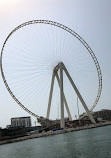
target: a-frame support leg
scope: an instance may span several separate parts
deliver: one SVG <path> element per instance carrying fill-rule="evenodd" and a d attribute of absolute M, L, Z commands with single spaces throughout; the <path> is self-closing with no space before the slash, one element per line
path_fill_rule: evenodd
<path fill-rule="evenodd" d="M 65 66 L 63 63 L 61 63 L 64 71 L 65 71 L 65 72 L 67 76 L 75 91 L 82 104 L 88 115 L 91 121 L 91 122 L 95 124 L 96 123 L 94 119 L 87 106 L 81 95 L 73 81 Z"/>
<path fill-rule="evenodd" d="M 65 127 L 64 114 L 64 105 L 63 92 L 63 66 L 60 62 L 59 67 L 60 65 L 60 98 L 61 112 L 61 117 L 60 124 L 61 128 L 64 128 Z"/>
<path fill-rule="evenodd" d="M 53 71 L 52 79 L 51 84 L 50 92 L 48 105 L 46 118 L 49 119 L 50 111 L 51 106 L 52 96 L 54 84 L 55 72 Z"/>
<path fill-rule="evenodd" d="M 68 116 L 70 121 L 72 120 L 72 119 L 69 108 L 67 102 L 64 92 L 63 91 L 63 96 L 64 102 Z M 57 72 L 55 75 L 57 79 L 59 87 L 60 87 L 60 80 Z"/>
<path fill-rule="evenodd" d="M 58 83 L 58 84 L 60 88 L 60 97 L 61 113 L 61 118 L 60 122 L 61 128 L 64 128 L 65 127 L 64 114 L 64 104 L 65 102 L 66 109 L 70 120 L 72 120 L 72 119 L 68 106 L 67 101 L 64 94 L 63 89 L 63 69 L 66 74 L 69 80 L 77 95 L 81 102 L 89 117 L 91 121 L 91 122 L 95 124 L 96 123 L 86 104 L 81 95 L 72 79 L 65 66 L 62 62 L 58 64 L 55 68 L 53 72 L 51 84 L 49 99 L 48 105 L 47 114 L 46 118 L 49 119 L 50 111 L 51 104 L 52 98 L 53 89 L 55 76 L 56 76 Z M 60 68 L 60 79 L 57 72 Z"/>

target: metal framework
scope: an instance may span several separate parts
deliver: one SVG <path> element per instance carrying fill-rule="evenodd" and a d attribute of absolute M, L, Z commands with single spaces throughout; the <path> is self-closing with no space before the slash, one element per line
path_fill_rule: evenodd
<path fill-rule="evenodd" d="M 85 46 L 92 58 L 95 64 L 97 70 L 99 82 L 99 84 L 97 96 L 93 105 L 89 111 L 91 112 L 94 108 L 98 102 L 101 94 L 102 88 L 102 76 L 100 67 L 97 59 L 91 48 L 89 46 L 78 34 L 69 28 L 59 23 L 53 21 L 45 20 L 32 20 L 34 21 L 29 21 L 22 24 L 18 26 L 9 34 L 4 43 L 2 48 L 1 55 L 0 64 L 1 62 L 1 72 L 4 83 L 6 87 L 10 94 L 17 103 L 26 111 L 32 115 L 38 118 L 40 117 L 36 114 L 27 109 L 16 97 L 11 90 L 6 80 L 3 69 L 2 61 L 2 57 L 4 52 L 4 48 L 7 42 L 11 35 L 21 28 L 27 26 L 25 25 L 37 24 L 41 24 L 39 23 L 50 25 L 54 25 L 52 26 L 58 27 L 62 29 L 63 29 L 71 34 L 75 37 Z M 62 92 L 62 77 L 60 80 L 60 84 L 61 90 Z M 61 72 L 61 78 L 62 76 L 62 70 Z M 67 102 L 65 105 L 67 106 Z M 53 80 L 52 83 L 53 85 Z"/>
<path fill-rule="evenodd" d="M 60 122 L 61 128 L 64 128 L 65 127 L 64 116 L 64 104 L 65 102 L 66 109 L 70 120 L 72 120 L 72 119 L 68 106 L 64 93 L 63 88 L 63 71 L 64 71 L 68 78 L 73 88 L 81 102 L 85 110 L 91 121 L 91 122 L 95 124 L 96 123 L 86 104 L 80 93 L 71 77 L 68 71 L 65 66 L 61 61 L 54 69 L 53 72 L 51 86 L 50 90 L 49 101 L 47 110 L 47 114 L 46 118 L 49 119 L 51 104 L 52 96 L 53 92 L 54 80 L 55 76 L 56 76 L 60 89 L 60 97 L 61 113 L 61 118 Z M 60 68 L 60 78 L 59 80 L 58 71 Z"/>

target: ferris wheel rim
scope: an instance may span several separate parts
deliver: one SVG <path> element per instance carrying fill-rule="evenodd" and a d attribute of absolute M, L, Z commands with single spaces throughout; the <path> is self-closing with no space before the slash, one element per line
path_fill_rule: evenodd
<path fill-rule="evenodd" d="M 1 52 L 0 62 L 1 66 L 1 74 L 5 85 L 8 91 L 14 100 L 26 111 L 30 114 L 38 118 L 39 118 L 41 117 L 36 114 L 32 112 L 21 103 L 16 97 L 11 90 L 8 84 L 4 74 L 2 63 L 2 59 L 4 48 L 7 42 L 11 35 L 21 28 L 27 26 L 27 25 L 36 24 L 47 24 L 55 26 L 60 28 L 68 32 L 74 36 L 74 37 L 80 41 L 87 50 L 92 58 L 94 63 L 95 64 L 98 76 L 99 83 L 97 95 L 95 100 L 92 106 L 89 110 L 90 112 L 93 111 L 93 110 L 96 106 L 100 98 L 102 90 L 102 76 L 100 66 L 98 61 L 97 58 L 92 50 L 85 40 L 78 34 L 74 31 L 68 27 L 59 23 L 53 21 L 45 20 L 34 20 L 30 21 L 23 23 L 20 25 L 19 25 L 14 29 L 13 29 L 7 37 L 4 43 L 3 44 Z"/>

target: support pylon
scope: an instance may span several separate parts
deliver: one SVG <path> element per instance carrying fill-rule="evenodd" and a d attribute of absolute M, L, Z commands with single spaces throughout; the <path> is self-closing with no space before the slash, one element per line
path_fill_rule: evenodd
<path fill-rule="evenodd" d="M 82 104 L 89 117 L 91 121 L 91 122 L 95 124 L 96 123 L 86 104 L 80 93 L 71 77 L 65 66 L 61 61 L 54 69 L 53 72 L 51 84 L 49 99 L 48 105 L 47 114 L 46 118 L 49 119 L 51 105 L 52 95 L 53 93 L 54 79 L 56 76 L 58 84 L 60 88 L 60 101 L 61 113 L 61 117 L 60 124 L 61 128 L 64 128 L 65 127 L 64 114 L 64 103 L 68 114 L 69 119 L 72 120 L 72 119 L 69 109 L 66 98 L 65 97 L 63 89 L 63 71 L 64 71 L 70 82 L 73 88 Z M 60 71 L 60 79 L 59 77 L 57 72 L 58 72 L 59 69 Z"/>
<path fill-rule="evenodd" d="M 64 114 L 64 106 L 63 93 L 63 66 L 60 62 L 59 67 L 60 65 L 60 100 L 61 114 L 61 118 L 60 122 L 61 128 L 64 128 L 65 127 Z"/>
<path fill-rule="evenodd" d="M 70 121 L 72 121 L 72 118 L 68 105 L 64 92 L 63 91 L 63 95 L 65 107 Z M 60 87 L 60 80 L 57 72 L 55 75 L 57 79 L 59 87 Z"/>
<path fill-rule="evenodd" d="M 47 110 L 47 114 L 46 118 L 49 119 L 50 111 L 52 98 L 53 91 L 54 83 L 55 76 L 55 72 L 53 71 L 52 79 L 51 84 L 50 92 L 48 106 Z"/>

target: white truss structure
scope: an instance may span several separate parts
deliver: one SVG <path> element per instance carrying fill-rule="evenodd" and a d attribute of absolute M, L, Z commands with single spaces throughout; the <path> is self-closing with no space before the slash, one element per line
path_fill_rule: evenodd
<path fill-rule="evenodd" d="M 28 25 L 41 24 L 50 25 L 54 25 L 52 26 L 58 27 L 70 33 L 71 34 L 81 42 L 88 51 L 92 58 L 95 64 L 97 70 L 98 76 L 99 85 L 97 95 L 95 100 L 94 103 L 90 109 L 90 111 L 87 107 L 82 97 L 72 79 L 68 72 L 63 63 L 59 63 L 55 68 L 53 72 L 52 79 L 51 87 L 50 91 L 50 95 L 49 100 L 47 114 L 47 118 L 49 118 L 51 102 L 52 98 L 53 88 L 54 83 L 54 79 L 56 76 L 59 86 L 60 86 L 61 98 L 61 107 L 63 110 L 63 112 L 61 112 L 63 116 L 60 117 L 63 117 L 64 115 L 64 108 L 63 104 L 65 104 L 66 109 L 70 120 L 72 120 L 72 119 L 68 106 L 67 101 L 64 94 L 63 89 L 63 71 L 65 72 L 70 82 L 73 87 L 86 111 L 90 118 L 93 123 L 95 123 L 95 122 L 91 114 L 89 113 L 93 111 L 93 110 L 97 104 L 101 95 L 102 87 L 102 76 L 101 71 L 98 60 L 97 59 L 94 53 L 90 47 L 84 40 L 83 38 L 71 29 L 59 23 L 53 21 L 45 20 L 33 20 L 24 23 L 18 26 L 13 30 L 10 33 L 7 37 L 3 44 L 1 52 L 0 62 L 1 70 L 1 74 L 5 85 L 8 91 L 12 97 L 17 103 L 19 105 L 27 112 L 37 118 L 40 118 L 40 116 L 35 113 L 34 113 L 27 108 L 22 102 L 20 102 L 10 88 L 4 73 L 2 61 L 3 59 L 4 49 L 7 43 L 7 42 L 12 35 L 14 33 L 20 29 Z M 57 72 L 58 70 L 58 69 L 60 69 L 60 80 Z M 65 122 L 62 119 L 61 123 L 62 125 L 62 121 Z M 57 71 L 56 70 L 57 68 Z"/>
<path fill-rule="evenodd" d="M 68 71 L 65 66 L 61 61 L 54 69 L 53 71 L 51 85 L 49 97 L 48 107 L 47 110 L 47 114 L 46 118 L 49 119 L 50 112 L 51 106 L 52 97 L 53 93 L 54 81 L 55 77 L 57 78 L 58 84 L 60 88 L 60 103 L 61 113 L 61 117 L 60 124 L 61 128 L 64 128 L 65 127 L 64 114 L 64 103 L 66 108 L 66 109 L 69 119 L 69 120 L 73 120 L 72 119 L 69 108 L 67 102 L 63 89 L 63 71 L 64 71 L 68 78 L 73 88 L 82 104 L 85 110 L 91 121 L 91 122 L 95 124 L 96 123 L 86 104 L 80 93 L 71 77 Z M 60 70 L 60 77 L 59 79 L 58 70 Z"/>

